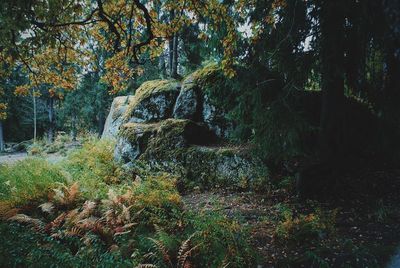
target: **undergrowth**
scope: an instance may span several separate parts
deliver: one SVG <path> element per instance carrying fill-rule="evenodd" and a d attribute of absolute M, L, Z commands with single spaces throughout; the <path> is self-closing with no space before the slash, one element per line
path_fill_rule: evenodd
<path fill-rule="evenodd" d="M 113 161 L 112 154 L 113 145 L 108 141 L 99 141 L 91 140 L 81 148 L 71 153 L 64 162 L 54 164 L 35 158 L 24 160 L 14 165 L 0 167 L 1 218 L 0 223 L 0 232 L 5 243 L 0 243 L 0 264 L 6 267 L 114 267 L 250 267 L 255 265 L 256 258 L 250 245 L 250 236 L 237 221 L 213 211 L 193 212 L 185 210 L 176 186 L 176 177 L 163 173 L 139 175 L 128 174 Z"/>
<path fill-rule="evenodd" d="M 53 165 L 51 165 L 45 160 L 37 158 L 31 158 L 18 162 L 14 165 L 10 166 L 6 165 L 0 165 L 0 216 L 12 207 L 19 207 L 29 205 L 33 202 L 39 202 L 45 199 L 52 188 L 56 187 L 58 183 L 62 183 L 66 181 L 66 178 L 61 169 Z"/>

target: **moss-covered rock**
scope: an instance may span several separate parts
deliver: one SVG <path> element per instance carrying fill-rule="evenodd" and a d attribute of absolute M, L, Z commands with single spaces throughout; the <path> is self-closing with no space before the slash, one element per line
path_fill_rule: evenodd
<path fill-rule="evenodd" d="M 192 145 L 187 147 L 171 149 L 168 154 L 151 154 L 147 153 L 138 158 L 150 164 L 153 169 L 171 173 L 181 178 L 180 183 L 181 189 L 191 189 L 195 187 L 199 187 L 204 189 L 221 186 L 225 186 L 235 188 L 249 188 L 254 187 L 258 188 L 261 185 L 266 186 L 267 174 L 265 167 L 258 159 L 251 156 L 247 150 L 240 150 L 234 147 L 220 147 Z"/>
<path fill-rule="evenodd" d="M 134 96 L 134 100 L 129 105 L 124 117 L 126 122 L 134 122 L 138 123 L 145 122 L 155 122 L 172 117 L 173 108 L 180 89 L 180 83 L 175 80 L 156 80 L 143 83 L 137 90 Z"/>
<path fill-rule="evenodd" d="M 143 163 L 152 169 L 171 173 L 180 177 L 183 189 L 198 186 L 206 188 L 218 185 L 224 185 L 238 187 L 246 187 L 265 178 L 265 173 L 259 171 L 263 165 L 259 160 L 251 156 L 247 150 L 240 150 L 234 147 L 224 147 L 220 145 L 221 138 L 227 137 L 232 123 L 227 120 L 225 110 L 217 105 L 213 98 L 213 91 L 226 88 L 226 78 L 218 65 L 210 64 L 188 76 L 180 83 L 174 80 L 158 80 L 146 82 L 139 87 L 124 114 L 124 123 L 119 128 L 114 155 L 116 159 L 124 163 L 127 168 L 139 163 Z"/>
<path fill-rule="evenodd" d="M 114 98 L 114 99 L 111 106 L 110 111 L 107 117 L 102 135 L 102 138 L 116 138 L 119 128 L 123 121 L 123 116 L 127 108 L 133 100 L 135 98 L 132 96 L 121 96 Z"/>
<path fill-rule="evenodd" d="M 153 169 L 171 173 L 180 177 L 183 188 L 191 188 L 195 186 L 200 186 L 206 188 L 218 185 L 225 185 L 239 187 L 246 187 L 261 178 L 260 166 L 263 166 L 261 162 L 255 158 L 251 157 L 247 150 L 242 150 L 235 147 L 222 147 L 213 145 L 212 142 L 216 142 L 216 137 L 205 126 L 196 123 L 190 120 L 180 119 L 169 119 L 156 123 L 128 123 L 121 126 L 119 137 L 115 151 L 115 158 L 127 164 L 136 162 L 137 161 L 146 163 Z"/>
<path fill-rule="evenodd" d="M 121 126 L 118 137 L 116 146 L 114 152 L 114 158 L 118 161 L 126 163 L 132 161 L 136 159 L 146 150 L 148 141 L 151 137 L 155 135 L 159 126 L 159 123 L 148 124 L 142 123 L 126 123 Z"/>
<path fill-rule="evenodd" d="M 199 87 L 198 87 L 190 81 L 186 80 L 182 84 L 182 88 L 178 96 L 174 107 L 173 116 L 174 118 L 183 119 L 188 119 L 198 121 L 201 117 L 199 116 L 201 112 L 201 95 L 199 91 Z"/>
<path fill-rule="evenodd" d="M 158 157 L 169 154 L 171 150 L 178 148 L 183 148 L 192 144 L 206 144 L 216 140 L 213 135 L 206 127 L 189 120 L 175 119 L 168 119 L 157 123 L 128 123 L 121 126 L 116 148 L 115 151 L 115 159 L 126 162 L 133 161 L 144 153 L 149 160 L 155 156 Z"/>
<path fill-rule="evenodd" d="M 184 118 L 203 122 L 218 136 L 222 138 L 228 137 L 232 127 L 232 123 L 226 118 L 226 111 L 221 107 L 216 104 L 212 97 L 212 92 L 224 86 L 224 83 L 227 78 L 223 74 L 221 67 L 216 64 L 209 64 L 204 67 L 196 71 L 184 79 L 182 83 L 182 88 L 176 102 L 173 114 L 174 118 Z"/>

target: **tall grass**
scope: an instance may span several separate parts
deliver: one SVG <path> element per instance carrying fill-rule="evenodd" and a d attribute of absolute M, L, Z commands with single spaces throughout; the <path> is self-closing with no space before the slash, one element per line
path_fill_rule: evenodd
<path fill-rule="evenodd" d="M 40 202 L 40 201 L 47 197 L 50 190 L 56 187 L 57 183 L 63 183 L 67 180 L 64 174 L 58 167 L 47 162 L 46 160 L 38 158 L 29 158 L 22 161 L 20 161 L 12 165 L 0 165 L 0 211 L 6 209 L 8 207 L 23 206 L 28 204 L 33 200 Z"/>

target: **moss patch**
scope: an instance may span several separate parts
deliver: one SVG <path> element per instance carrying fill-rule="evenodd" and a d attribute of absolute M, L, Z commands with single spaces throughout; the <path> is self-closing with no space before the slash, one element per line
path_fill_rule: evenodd
<path fill-rule="evenodd" d="M 139 160 L 152 164 L 154 169 L 172 173 L 181 178 L 179 181 L 180 190 L 184 191 L 196 187 L 203 189 L 207 189 L 222 186 L 238 189 L 254 189 L 258 190 L 258 186 L 267 185 L 268 175 L 266 168 L 258 160 L 251 157 L 247 150 L 240 149 L 233 147 L 211 147 L 194 145 L 188 147 L 174 148 L 170 148 L 167 153 L 161 153 L 164 151 L 153 151 L 154 147 L 149 147 L 144 155 Z"/>
<path fill-rule="evenodd" d="M 160 123 L 126 123 L 121 126 L 120 130 L 119 135 L 124 138 L 131 142 L 136 140 L 138 136 L 144 134 L 144 133 L 153 134 L 156 132 L 160 125 Z"/>
<path fill-rule="evenodd" d="M 124 118 L 127 122 L 132 116 L 133 112 L 138 105 L 143 101 L 151 96 L 164 93 L 172 92 L 178 94 L 180 86 L 179 82 L 175 80 L 154 80 L 152 81 L 148 81 L 144 83 L 137 89 L 133 98 L 134 98 L 130 103 L 125 113 Z"/>
<path fill-rule="evenodd" d="M 208 85 L 214 82 L 218 82 L 221 74 L 223 75 L 221 67 L 215 63 L 211 63 L 198 70 L 191 74 L 186 77 L 183 82 L 184 88 L 188 90 L 197 85 L 199 88 L 203 89 L 207 88 Z"/>
<path fill-rule="evenodd" d="M 215 138 L 212 133 L 208 131 L 205 127 L 198 124 L 190 120 L 182 119 L 169 119 L 162 121 L 159 125 L 156 136 L 152 139 L 149 142 L 145 157 L 150 158 L 154 156 L 159 158 L 170 155 L 172 150 L 189 146 L 191 144 L 195 144 L 202 145 L 212 142 Z"/>

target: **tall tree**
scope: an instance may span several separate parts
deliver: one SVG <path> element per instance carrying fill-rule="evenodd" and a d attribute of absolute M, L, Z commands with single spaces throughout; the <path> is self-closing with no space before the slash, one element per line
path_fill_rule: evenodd
<path fill-rule="evenodd" d="M 344 119 L 345 114 L 344 103 L 344 50 L 343 46 L 344 40 L 344 0 L 336 0 L 334 1 L 326 0 L 321 1 L 320 18 L 321 43 L 320 54 L 321 58 L 322 94 L 322 103 L 320 125 L 320 135 L 319 139 L 321 156 L 326 159 L 331 159 L 335 157 L 339 157 L 343 152 L 344 140 Z"/>

